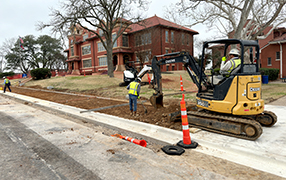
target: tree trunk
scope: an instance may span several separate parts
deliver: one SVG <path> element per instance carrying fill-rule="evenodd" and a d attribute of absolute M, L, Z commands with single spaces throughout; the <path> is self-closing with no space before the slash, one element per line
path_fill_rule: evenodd
<path fill-rule="evenodd" d="M 110 77 L 114 77 L 113 69 L 114 67 L 113 68 L 113 63 L 112 52 L 113 46 L 111 42 L 107 42 L 107 55 L 108 71 L 108 76 Z"/>

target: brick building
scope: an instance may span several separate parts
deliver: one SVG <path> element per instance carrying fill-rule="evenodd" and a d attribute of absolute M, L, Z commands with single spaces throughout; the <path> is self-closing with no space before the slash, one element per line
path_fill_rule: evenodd
<path fill-rule="evenodd" d="M 260 45 L 261 52 L 260 55 L 261 63 L 261 67 L 266 68 L 275 68 L 280 69 L 279 77 L 281 78 L 286 76 L 286 28 L 282 27 L 284 28 L 278 28 L 272 31 L 272 33 L 265 40 L 264 44 Z"/>
<path fill-rule="evenodd" d="M 199 33 L 198 32 L 163 19 L 155 15 L 154 16 L 144 20 L 144 26 L 136 24 L 132 25 L 128 28 L 125 31 L 116 41 L 113 47 L 113 64 L 115 68 L 115 71 L 121 71 L 125 70 L 125 64 L 129 61 L 134 61 L 135 66 L 139 68 L 139 59 L 143 60 L 145 65 L 149 63 L 154 55 L 158 55 L 180 51 L 186 51 L 193 55 L 193 36 Z M 65 50 L 68 56 L 67 62 L 68 64 L 68 74 L 73 74 L 78 75 L 83 73 L 84 70 L 87 73 L 93 73 L 107 71 L 107 59 L 106 52 L 99 38 L 92 33 L 80 27 L 76 26 L 73 30 L 72 34 L 68 36 L 69 42 L 69 49 Z M 180 70 L 184 69 L 181 63 L 166 65 L 162 67 L 162 71 Z M 115 37 L 118 29 L 115 29 L 112 36 Z"/>

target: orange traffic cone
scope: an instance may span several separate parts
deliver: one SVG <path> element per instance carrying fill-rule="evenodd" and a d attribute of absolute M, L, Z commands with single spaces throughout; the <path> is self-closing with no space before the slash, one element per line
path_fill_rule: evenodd
<path fill-rule="evenodd" d="M 138 145 L 145 147 L 147 146 L 147 142 L 144 140 L 138 140 L 127 136 L 123 136 L 119 134 L 115 134 L 110 136 L 115 136 L 120 138 L 123 139 L 124 139 Z"/>
<path fill-rule="evenodd" d="M 183 141 L 180 141 L 176 144 L 178 145 L 185 148 L 196 148 L 198 145 L 199 144 L 193 141 L 192 143 L 190 136 L 188 121 L 187 113 L 186 109 L 186 105 L 184 99 L 184 94 L 182 94 L 182 101 L 180 102 L 181 108 L 181 115 L 182 123 L 183 137 Z"/>
<path fill-rule="evenodd" d="M 181 91 L 184 91 L 183 88 L 182 76 L 180 74 L 180 79 L 181 87 Z"/>
<path fill-rule="evenodd" d="M 86 76 L 85 71 L 84 69 L 84 76 Z"/>

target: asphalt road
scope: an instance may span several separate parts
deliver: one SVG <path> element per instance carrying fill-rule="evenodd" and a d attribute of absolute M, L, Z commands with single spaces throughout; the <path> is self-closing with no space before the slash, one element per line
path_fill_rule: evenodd
<path fill-rule="evenodd" d="M 224 176 L 184 162 L 183 158 L 176 158 L 155 152 L 150 149 L 142 147 L 118 138 L 108 136 L 104 134 L 104 130 L 99 126 L 93 127 L 89 127 L 46 112 L 34 107 L 13 101 L 13 100 L 0 96 L 0 175 L 0 179 L 6 180 L 19 179 L 79 179 L 83 180 L 88 179 L 108 179 L 112 180 L 117 179 L 194 179 L 229 179 Z"/>
<path fill-rule="evenodd" d="M 62 151 L 57 147 L 18 121 L 14 118 L 0 111 L 0 147 L 1 151 L 0 168 L 0 179 L 38 179 L 36 180 L 45 179 L 101 179 L 95 174 L 89 170 Z"/>

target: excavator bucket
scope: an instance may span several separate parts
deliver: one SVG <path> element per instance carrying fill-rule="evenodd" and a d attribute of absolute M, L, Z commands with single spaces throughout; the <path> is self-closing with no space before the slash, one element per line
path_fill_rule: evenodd
<path fill-rule="evenodd" d="M 163 107 L 163 94 L 152 94 L 154 95 L 150 97 L 150 102 L 155 108 L 156 109 L 162 107 Z"/>

